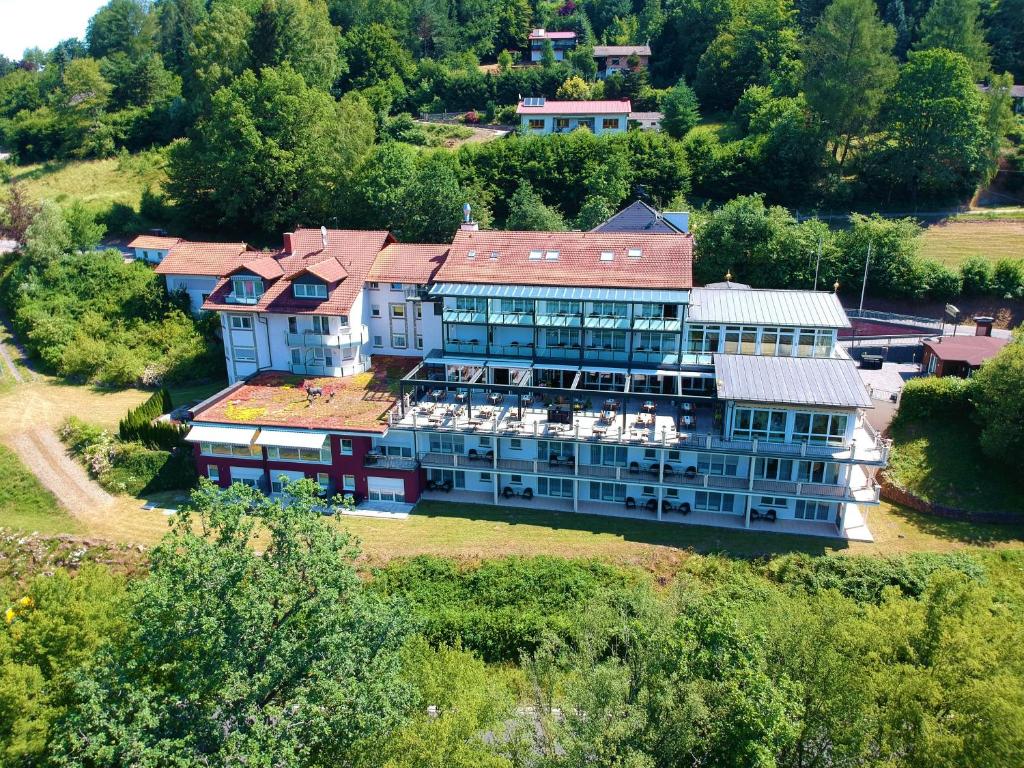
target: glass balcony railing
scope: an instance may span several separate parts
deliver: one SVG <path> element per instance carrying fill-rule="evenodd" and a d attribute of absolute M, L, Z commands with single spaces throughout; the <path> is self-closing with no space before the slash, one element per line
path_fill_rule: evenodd
<path fill-rule="evenodd" d="M 262 296 L 246 296 L 232 293 L 225 296 L 225 301 L 230 304 L 251 305 L 255 305 Z"/>
<path fill-rule="evenodd" d="M 676 352 L 668 351 L 648 350 L 634 349 L 632 358 L 634 362 L 646 363 L 657 365 L 679 365 L 679 356 Z"/>
<path fill-rule="evenodd" d="M 484 325 L 487 321 L 487 316 L 485 312 L 480 311 L 444 309 L 442 315 L 442 319 L 446 322 L 469 324 L 477 324 Z"/>
<path fill-rule="evenodd" d="M 473 354 L 478 355 L 487 354 L 487 345 L 479 342 L 448 341 L 444 343 L 444 352 L 454 354 Z"/>
<path fill-rule="evenodd" d="M 498 357 L 525 358 L 530 358 L 534 356 L 534 348 L 532 344 L 491 344 L 489 347 L 489 354 Z"/>
<path fill-rule="evenodd" d="M 533 313 L 521 312 L 491 312 L 488 316 L 488 323 L 496 325 L 531 325 L 534 321 L 534 317 Z"/>
<path fill-rule="evenodd" d="M 645 317 L 638 317 L 633 319 L 633 329 L 640 331 L 652 331 L 677 332 L 681 330 L 682 324 L 680 320 L 675 318 Z"/>
<path fill-rule="evenodd" d="M 581 318 L 578 314 L 562 313 L 554 313 L 552 314 L 538 314 L 536 317 L 536 325 L 546 327 L 569 328 L 580 328 L 582 323 Z"/>
<path fill-rule="evenodd" d="M 323 376 L 343 376 L 343 369 L 339 366 L 328 366 L 321 364 L 302 364 L 292 362 L 289 366 L 290 371 L 295 374 Z"/>
<path fill-rule="evenodd" d="M 614 362 L 624 362 L 629 360 L 629 353 L 625 350 L 618 350 L 601 347 L 587 347 L 584 351 L 585 358 L 589 361 Z"/>
<path fill-rule="evenodd" d="M 624 315 L 603 315 L 591 314 L 584 318 L 583 324 L 585 328 L 598 329 L 617 329 L 624 330 L 630 328 L 630 322 L 628 317 Z"/>
<path fill-rule="evenodd" d="M 287 333 L 286 338 L 288 346 L 319 347 L 338 347 L 357 346 L 362 343 L 359 334 L 348 331 L 338 334 L 321 334 L 311 331 L 294 333 Z"/>

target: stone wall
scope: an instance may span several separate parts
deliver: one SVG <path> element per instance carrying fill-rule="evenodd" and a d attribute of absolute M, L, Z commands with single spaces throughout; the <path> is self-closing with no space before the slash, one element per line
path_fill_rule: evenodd
<path fill-rule="evenodd" d="M 881 498 L 892 503 L 901 505 L 922 513 L 944 518 L 979 523 L 1024 523 L 1024 515 L 1008 512 L 981 512 L 943 505 L 928 501 L 918 496 L 911 491 L 894 483 L 883 473 L 879 473 L 880 491 Z"/>

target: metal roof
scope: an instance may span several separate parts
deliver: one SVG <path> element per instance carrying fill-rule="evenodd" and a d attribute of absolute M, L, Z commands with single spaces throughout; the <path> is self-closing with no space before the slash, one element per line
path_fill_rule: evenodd
<path fill-rule="evenodd" d="M 688 314 L 688 321 L 696 323 L 713 323 L 803 327 L 808 328 L 850 328 L 851 324 L 836 295 L 832 293 L 799 290 L 749 289 L 728 290 L 706 287 L 693 289 Z"/>
<path fill-rule="evenodd" d="M 478 284 L 456 283 L 435 283 L 429 288 L 430 296 L 453 296 L 495 298 L 514 298 L 556 300 L 674 303 L 687 303 L 689 299 L 689 291 L 631 288 L 609 288 L 558 286 L 509 285 L 484 283 Z"/>
<path fill-rule="evenodd" d="M 593 229 L 592 232 L 653 232 L 671 234 L 678 234 L 681 230 L 665 219 L 658 211 L 640 200 L 636 200 Z"/>
<path fill-rule="evenodd" d="M 715 354 L 715 368 L 719 398 L 747 402 L 824 406 L 847 408 L 872 407 L 872 403 L 854 362 L 847 358 L 810 358 Z"/>

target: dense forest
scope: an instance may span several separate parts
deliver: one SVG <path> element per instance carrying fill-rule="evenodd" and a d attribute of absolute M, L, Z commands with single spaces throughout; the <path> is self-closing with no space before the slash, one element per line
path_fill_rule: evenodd
<path fill-rule="evenodd" d="M 7 554 L 0 575 L 7 624 L 0 634 L 0 760 L 11 766 L 221 766 L 393 768 L 680 768 L 810 768 L 820 766 L 899 768 L 1016 768 L 1024 751 L 1024 668 L 1021 663 L 1021 553 L 923 554 L 894 558 L 786 556 L 749 562 L 693 554 L 660 583 L 643 571 L 584 560 L 513 558 L 469 564 L 423 556 L 358 573 L 356 542 L 318 510 L 314 484 L 307 479 L 274 500 L 239 485 L 223 491 L 204 482 L 161 543 L 126 569 L 87 564 L 73 576 L 43 555 Z M 124 562 L 94 549 L 90 559 Z"/>
<path fill-rule="evenodd" d="M 28 50 L 21 61 L 0 60 L 0 142 L 21 162 L 106 155 L 168 145 L 168 208 L 193 230 L 267 238 L 297 223 L 394 227 L 407 239 L 438 239 L 451 230 L 462 202 L 469 199 L 483 219 L 505 224 L 514 193 L 524 185 L 566 223 L 589 222 L 642 189 L 659 205 L 684 196 L 723 201 L 740 194 L 765 193 L 769 202 L 806 206 L 888 205 L 900 208 L 965 199 L 998 168 L 1020 166 L 1020 126 L 1011 115 L 1009 85 L 1024 78 L 1024 2 L 1017 0 L 683 0 L 330 0 L 112 0 L 94 15 L 83 40 L 67 40 L 49 51 Z M 662 109 L 666 116 L 664 134 L 563 142 L 541 151 L 522 138 L 448 151 L 425 151 L 409 114 L 467 109 L 475 120 L 509 121 L 511 106 L 523 95 L 571 98 L 630 98 L 636 109 Z M 575 30 L 581 44 L 562 61 L 519 66 L 531 27 Z M 594 44 L 651 43 L 652 65 L 595 81 Z"/>

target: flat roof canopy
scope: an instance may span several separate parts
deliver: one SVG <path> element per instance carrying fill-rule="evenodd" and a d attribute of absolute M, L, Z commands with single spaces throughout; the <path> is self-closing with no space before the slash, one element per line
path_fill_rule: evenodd
<path fill-rule="evenodd" d="M 508 298 L 589 301 L 609 301 L 639 303 L 660 303 L 683 304 L 689 301 L 689 291 L 658 289 L 628 288 L 608 288 L 559 286 L 444 283 L 436 283 L 428 290 L 431 296 L 454 296 L 488 298 Z"/>
<path fill-rule="evenodd" d="M 263 429 L 256 440 L 256 445 L 267 446 L 316 449 L 321 449 L 328 437 L 327 433 L 322 432 L 302 431 L 270 430 Z"/>
<path fill-rule="evenodd" d="M 709 323 L 814 328 L 850 328 L 850 322 L 836 295 L 832 293 L 798 290 L 705 288 L 693 289 L 688 317 L 691 323 Z"/>
<path fill-rule="evenodd" d="M 715 363 L 718 397 L 722 399 L 772 404 L 828 406 L 846 408 L 863 408 L 873 406 L 853 360 L 845 358 L 811 358 L 716 354 Z"/>
<path fill-rule="evenodd" d="M 190 442 L 206 442 L 245 446 L 251 446 L 258 430 L 254 428 L 243 428 L 203 425 L 195 425 L 190 430 L 185 439 Z"/>

